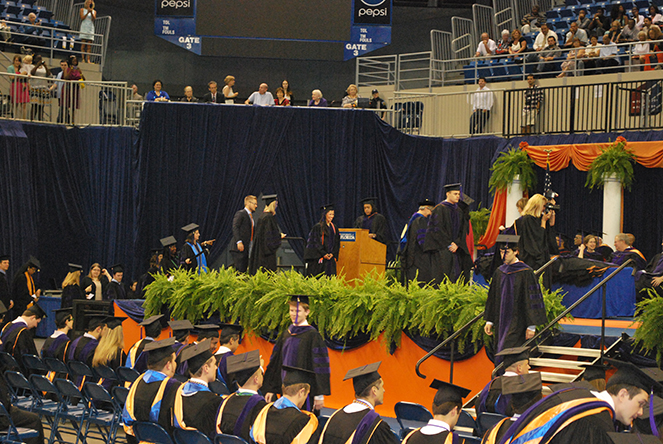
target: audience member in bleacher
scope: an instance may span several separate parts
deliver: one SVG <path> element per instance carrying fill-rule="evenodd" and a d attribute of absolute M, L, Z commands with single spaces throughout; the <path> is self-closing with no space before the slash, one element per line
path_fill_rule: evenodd
<path fill-rule="evenodd" d="M 651 4 L 648 9 L 648 13 L 650 18 L 651 18 L 652 24 L 657 25 L 663 25 L 663 16 L 656 5 Z"/>
<path fill-rule="evenodd" d="M 28 45 L 39 46 L 44 46 L 45 42 L 44 39 L 37 37 L 40 36 L 42 31 L 41 27 L 42 23 L 42 19 L 37 22 L 36 18 L 36 14 L 30 13 L 28 16 L 28 23 L 22 27 L 22 31 L 21 42 Z M 21 51 L 26 52 L 26 53 L 32 49 L 28 48 L 21 47 Z"/>
<path fill-rule="evenodd" d="M 286 98 L 285 97 L 285 92 L 283 88 L 279 86 L 276 90 L 276 93 L 277 97 L 274 101 L 274 105 L 277 106 L 290 106 L 290 101 Z"/>
<path fill-rule="evenodd" d="M 635 24 L 635 20 L 631 18 L 628 21 L 626 26 L 622 28 L 620 42 L 633 42 L 638 40 L 638 34 L 640 31 L 636 28 Z"/>
<path fill-rule="evenodd" d="M 527 45 L 527 41 L 522 35 L 521 31 L 518 29 L 514 29 L 512 32 L 511 44 L 509 48 L 509 54 L 513 57 L 514 61 L 518 62 L 522 62 L 522 57 L 517 57 L 517 56 L 525 53 L 528 49 Z"/>
<path fill-rule="evenodd" d="M 316 89 L 312 91 L 312 97 L 307 106 L 327 107 L 328 105 L 327 101 L 323 97 L 322 92 L 318 89 Z"/>
<path fill-rule="evenodd" d="M 290 105 L 294 105 L 294 94 L 289 85 L 289 83 L 287 80 L 283 80 L 281 87 L 283 88 L 284 92 L 284 97 L 289 101 Z"/>
<path fill-rule="evenodd" d="M 647 54 L 649 54 L 650 49 L 650 45 L 647 39 L 647 33 L 644 31 L 640 31 L 638 34 L 638 43 L 633 46 L 631 60 L 631 65 L 641 65 L 645 63 L 648 59 Z M 633 71 L 638 71 L 641 69 L 638 67 L 634 68 L 629 68 Z"/>
<path fill-rule="evenodd" d="M 573 49 L 567 53 L 566 61 L 561 64 L 562 72 L 557 76 L 558 78 L 565 77 L 569 71 L 574 71 L 574 76 L 578 59 L 582 59 L 586 56 L 584 47 L 582 49 L 581 41 L 577 38 L 573 40 Z M 583 73 L 580 71 L 580 75 Z"/>
<path fill-rule="evenodd" d="M 44 106 L 50 102 L 50 97 L 48 81 L 46 78 L 52 77 L 50 69 L 48 68 L 43 60 L 41 55 L 38 54 L 34 56 L 34 66 L 30 73 L 32 77 L 39 77 L 31 80 L 31 95 L 33 99 L 31 107 L 31 120 L 43 121 L 43 116 Z"/>
<path fill-rule="evenodd" d="M 85 81 L 85 77 L 82 73 L 78 65 L 79 63 L 78 58 L 74 55 L 72 55 L 68 58 L 67 65 L 68 65 L 63 78 L 77 83 L 67 83 L 64 90 L 65 96 L 65 106 L 71 109 L 71 123 L 75 125 L 75 114 L 77 109 L 80 109 L 80 85 L 78 84 L 81 80 Z"/>
<path fill-rule="evenodd" d="M 605 34 L 606 30 L 610 28 L 610 21 L 609 17 L 605 16 L 603 7 L 599 7 L 592 20 L 590 24 L 588 29 L 591 35 L 601 36 Z"/>
<path fill-rule="evenodd" d="M 605 73 L 615 72 L 614 67 L 618 67 L 620 63 L 618 56 L 619 49 L 615 43 L 611 41 L 610 35 L 605 35 L 603 38 L 603 45 L 600 49 L 600 58 L 596 61 L 596 65 L 600 73 L 607 74 Z"/>
<path fill-rule="evenodd" d="M 260 106 L 274 106 L 274 99 L 272 95 L 268 90 L 268 85 L 265 83 L 261 83 L 258 91 L 253 92 L 245 102 L 245 104 L 250 104 Z"/>
<path fill-rule="evenodd" d="M 358 89 L 356 85 L 350 84 L 346 90 L 347 95 L 342 99 L 342 107 L 347 108 L 357 107 L 358 99 L 362 97 L 358 95 Z"/>
<path fill-rule="evenodd" d="M 503 29 L 501 34 L 501 38 L 498 40 L 497 45 L 496 54 L 500 55 L 508 53 L 511 42 L 510 37 L 510 33 L 508 29 Z"/>
<path fill-rule="evenodd" d="M 20 72 L 28 77 L 29 81 L 28 82 L 28 89 L 30 94 L 31 94 L 33 79 L 31 79 L 31 73 L 34 68 L 33 59 L 33 55 L 26 55 L 23 59 L 23 63 Z M 32 115 L 32 110 L 33 106 L 29 100 L 30 106 L 30 115 Z M 26 111 L 26 118 L 28 118 L 28 114 Z"/>
<path fill-rule="evenodd" d="M 0 20 L 0 38 L 1 40 L 6 42 L 10 40 L 11 38 L 11 29 L 7 24 L 5 20 Z"/>
<path fill-rule="evenodd" d="M 533 74 L 528 74 L 527 79 L 528 87 L 525 91 L 524 105 L 523 109 L 522 132 L 524 134 L 531 134 L 537 122 L 538 115 L 543 99 L 543 93 L 536 84 L 536 81 Z"/>
<path fill-rule="evenodd" d="M 617 21 L 620 28 L 625 26 L 627 22 L 628 17 L 625 9 L 623 4 L 613 4 L 611 9 L 610 18 L 611 22 Z"/>
<path fill-rule="evenodd" d="M 7 67 L 7 72 L 11 74 L 16 74 L 16 76 L 12 76 L 10 91 L 10 96 L 13 113 L 13 118 L 18 119 L 26 119 L 26 104 L 30 101 L 29 92 L 29 85 L 27 79 L 27 75 L 21 72 L 22 64 L 22 60 L 20 55 L 15 55 L 13 59 L 12 64 Z"/>
<path fill-rule="evenodd" d="M 591 22 L 589 18 L 588 16 L 587 18 L 587 12 L 585 9 L 581 9 L 578 14 L 578 18 L 575 22 L 578 26 L 579 28 L 584 30 L 587 32 L 589 28 Z"/>
<path fill-rule="evenodd" d="M 600 50 L 602 46 L 599 42 L 598 38 L 595 34 L 590 37 L 590 44 L 586 50 L 586 57 L 583 61 L 585 72 L 586 74 L 589 70 L 589 74 L 595 73 L 594 69 L 596 68 L 596 62 L 600 56 Z"/>
<path fill-rule="evenodd" d="M 639 9 L 636 7 L 634 7 L 631 12 L 631 17 L 636 23 L 636 30 L 641 31 L 644 24 L 644 16 L 639 14 Z"/>
<path fill-rule="evenodd" d="M 558 37 L 556 33 L 552 31 L 547 23 L 543 23 L 540 31 L 537 35 L 534 42 L 533 47 L 534 51 L 542 51 L 548 44 L 548 38 L 551 37 L 555 39 L 555 42 L 557 42 Z M 533 61 L 538 60 L 538 54 L 533 54 Z"/>
<path fill-rule="evenodd" d="M 494 97 L 492 92 L 486 85 L 486 81 L 485 77 L 480 77 L 478 81 L 478 87 L 475 93 L 471 94 L 470 98 L 473 110 L 473 113 L 470 119 L 470 135 L 482 134 L 490 117 L 490 112 L 494 102 Z"/>
<path fill-rule="evenodd" d="M 227 75 L 224 80 L 225 85 L 222 91 L 225 98 L 225 104 L 234 104 L 234 99 L 240 94 L 233 91 L 233 87 L 235 83 L 235 79 L 233 76 Z"/>
<path fill-rule="evenodd" d="M 90 54 L 92 52 L 92 48 L 91 44 L 94 40 L 95 29 L 94 20 L 96 20 L 96 14 L 94 2 L 91 0 L 85 0 L 84 6 L 80 8 L 79 15 L 81 20 L 80 29 L 80 36 L 82 43 L 81 47 L 82 53 L 82 59 L 85 60 L 87 54 L 87 63 L 91 63 Z"/>
<path fill-rule="evenodd" d="M 619 43 L 623 43 L 624 41 L 622 38 L 621 31 L 622 29 L 618 21 L 612 21 L 610 29 L 604 34 L 608 36 L 609 36 L 612 42 L 616 44 Z"/>
<path fill-rule="evenodd" d="M 662 44 L 656 41 L 663 39 L 663 33 L 657 25 L 652 25 L 648 32 L 649 39 L 651 39 L 649 53 L 646 58 L 644 69 L 645 71 L 657 69 L 661 69 L 663 62 Z"/>
<path fill-rule="evenodd" d="M 184 97 L 182 97 L 180 101 L 182 102 L 191 103 L 197 103 L 200 101 L 194 96 L 193 95 L 193 90 L 191 86 L 186 86 L 184 89 Z"/>
<path fill-rule="evenodd" d="M 547 37 L 547 44 L 545 48 L 539 53 L 539 63 L 536 69 L 537 73 L 543 73 L 548 72 L 555 71 L 557 66 L 554 59 L 561 56 L 561 49 L 557 43 L 557 40 L 552 36 Z"/>
<path fill-rule="evenodd" d="M 488 33 L 481 33 L 481 40 L 478 45 L 475 56 L 478 57 L 483 57 L 495 55 L 497 49 L 497 45 L 494 40 L 490 39 Z"/>
<path fill-rule="evenodd" d="M 643 23 L 642 30 L 646 32 L 649 36 L 649 31 L 652 25 L 652 21 L 650 17 L 645 17 L 643 21 Z"/>
<path fill-rule="evenodd" d="M 223 94 L 218 92 L 218 87 L 217 82 L 212 80 L 208 84 L 209 92 L 204 95 L 202 101 L 206 103 L 224 103 L 225 99 L 224 100 Z"/>
<path fill-rule="evenodd" d="M 577 22 L 571 22 L 570 26 L 570 30 L 566 34 L 564 46 L 568 48 L 574 45 L 574 39 L 578 39 L 583 47 L 589 44 L 589 40 L 586 31 L 578 26 Z"/>
<path fill-rule="evenodd" d="M 157 79 L 153 83 L 153 91 L 148 92 L 146 96 L 146 101 L 162 102 L 166 102 L 170 101 L 170 97 L 169 97 L 168 93 L 162 90 L 163 85 L 162 81 Z"/>
<path fill-rule="evenodd" d="M 540 28 L 545 21 L 545 15 L 540 12 L 540 7 L 537 5 L 533 5 L 531 12 L 525 15 L 521 20 L 521 31 L 523 34 L 527 34 L 531 32 L 535 32 L 540 30 Z"/>

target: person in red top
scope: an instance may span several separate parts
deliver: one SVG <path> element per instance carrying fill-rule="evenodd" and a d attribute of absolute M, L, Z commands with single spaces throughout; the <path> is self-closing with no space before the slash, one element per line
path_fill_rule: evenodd
<path fill-rule="evenodd" d="M 276 106 L 290 106 L 290 101 L 286 98 L 285 97 L 285 93 L 284 88 L 280 87 L 276 89 L 276 93 L 277 97 L 274 101 Z"/>

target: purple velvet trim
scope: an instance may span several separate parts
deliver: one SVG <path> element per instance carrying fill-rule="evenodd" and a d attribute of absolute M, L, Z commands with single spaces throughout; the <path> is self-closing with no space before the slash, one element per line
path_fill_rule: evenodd
<path fill-rule="evenodd" d="M 301 340 L 302 339 L 296 336 L 292 336 L 285 341 L 284 340 L 283 349 L 283 356 L 282 365 L 288 366 L 292 366 L 297 367 L 297 359 L 299 347 Z"/>
<path fill-rule="evenodd" d="M 370 230 L 372 226 L 373 220 L 372 216 L 377 213 L 372 213 L 371 215 L 367 217 L 365 215 L 362 223 L 362 228 Z"/>
<path fill-rule="evenodd" d="M 509 265 L 503 265 L 499 268 L 503 273 L 501 278 L 500 305 L 499 328 L 498 334 L 499 338 L 497 349 L 498 352 L 504 349 L 504 345 L 511 323 L 514 303 L 513 292 L 516 276 L 507 272 Z M 502 362 L 501 356 L 495 356 L 495 364 L 497 365 Z"/>
<path fill-rule="evenodd" d="M 264 399 L 259 395 L 252 395 L 249 399 L 240 413 L 236 422 L 233 429 L 233 434 L 236 436 L 241 436 L 242 427 L 249 415 L 252 410 L 260 401 Z"/>
<path fill-rule="evenodd" d="M 325 366 L 327 367 L 315 367 L 314 369 L 314 373 L 319 374 L 330 374 L 330 370 L 329 366 Z"/>
<path fill-rule="evenodd" d="M 591 401 L 574 407 L 566 410 L 555 419 L 555 424 L 560 425 L 564 423 L 569 418 L 575 415 L 591 409 L 596 408 L 608 406 L 612 412 L 612 408 L 607 402 L 603 401 L 597 399 L 596 401 Z M 548 442 L 552 438 L 553 434 L 557 431 L 557 427 L 551 426 L 547 431 L 541 440 L 541 442 Z M 613 412 L 613 419 L 614 417 L 614 410 Z"/>
<path fill-rule="evenodd" d="M 81 336 L 73 341 L 70 345 L 69 350 L 67 357 L 68 360 L 75 360 L 75 352 L 78 344 L 83 337 L 84 336 Z"/>
<path fill-rule="evenodd" d="M 329 363 L 329 358 L 327 357 L 318 357 L 314 358 L 314 363 L 317 364 L 325 364 Z"/>
<path fill-rule="evenodd" d="M 662 255 L 658 262 L 658 263 L 654 269 L 651 273 L 652 274 L 658 275 L 663 274 L 663 255 Z"/>
<path fill-rule="evenodd" d="M 50 346 L 47 350 L 43 351 L 42 356 L 45 357 L 54 357 L 56 351 L 58 347 L 69 340 L 68 336 L 66 335 L 61 335 L 59 336 L 53 340 Z"/>
<path fill-rule="evenodd" d="M 655 436 L 660 439 L 660 435 L 656 424 L 655 417 L 653 409 L 653 401 L 654 397 L 653 394 L 653 390 L 649 398 L 649 421 L 650 427 L 654 436 Z"/>
<path fill-rule="evenodd" d="M 308 330 L 315 328 L 309 325 L 301 326 L 290 325 L 288 329 L 289 333 L 294 336 L 297 335 L 301 334 L 307 331 Z"/>
<path fill-rule="evenodd" d="M 351 444 L 360 444 L 362 441 L 366 433 L 370 431 L 372 425 L 379 416 L 374 410 L 370 409 L 370 410 L 362 419 L 359 423 L 357 427 Z"/>
<path fill-rule="evenodd" d="M 478 410 L 480 410 L 476 413 L 482 413 L 487 411 L 486 406 L 486 402 L 489 392 L 490 387 L 493 381 L 492 379 L 484 388 L 480 393 L 479 397 Z"/>
<path fill-rule="evenodd" d="M 8 327 L 6 328 L 2 335 L 2 340 L 3 344 L 7 343 L 6 338 L 13 332 L 18 329 L 26 328 L 27 326 L 28 325 L 22 322 L 15 322 L 17 323 L 13 323 Z"/>

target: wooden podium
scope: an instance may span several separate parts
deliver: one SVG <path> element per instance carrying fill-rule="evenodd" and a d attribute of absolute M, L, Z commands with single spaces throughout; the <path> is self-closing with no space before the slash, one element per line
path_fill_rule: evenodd
<path fill-rule="evenodd" d="M 372 270 L 376 270 L 383 275 L 385 270 L 386 256 L 386 245 L 383 244 L 369 237 L 369 230 L 365 229 L 359 229 L 339 228 L 340 238 L 340 249 L 339 258 L 337 264 L 337 273 L 345 276 L 347 280 L 351 280 L 362 277 Z"/>

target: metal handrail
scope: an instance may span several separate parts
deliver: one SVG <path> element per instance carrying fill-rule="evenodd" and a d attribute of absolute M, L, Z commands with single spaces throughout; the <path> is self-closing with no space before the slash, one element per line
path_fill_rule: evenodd
<path fill-rule="evenodd" d="M 484 316 L 485 310 L 480 313 L 471 320 L 430 351 L 416 363 L 415 370 L 418 376 L 423 379 L 426 379 L 426 375 L 422 374 L 419 369 L 420 365 L 429 358 L 441 348 L 457 338 L 461 334 Z M 537 277 L 554 262 L 558 259 L 559 256 L 555 256 L 540 268 L 534 272 Z M 453 379 L 453 347 L 450 362 L 450 383 Z"/>
<path fill-rule="evenodd" d="M 634 261 L 633 259 L 629 259 L 621 265 L 607 276 L 602 281 L 598 283 L 583 296 L 560 314 L 533 337 L 523 343 L 522 347 L 527 347 L 549 330 L 563 318 L 569 314 L 574 309 L 588 298 L 597 290 L 603 286 L 628 265 Z M 601 335 L 601 344 L 604 344 L 605 328 L 605 303 L 603 304 L 602 324 L 603 324 Z M 503 367 L 503 361 L 493 370 L 492 375 L 493 375 Z M 605 302 L 605 291 L 603 297 L 604 302 Z M 603 347 L 601 347 L 601 354 L 603 351 Z"/>

